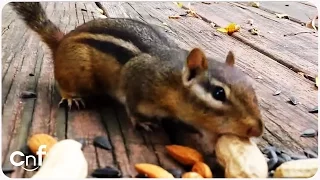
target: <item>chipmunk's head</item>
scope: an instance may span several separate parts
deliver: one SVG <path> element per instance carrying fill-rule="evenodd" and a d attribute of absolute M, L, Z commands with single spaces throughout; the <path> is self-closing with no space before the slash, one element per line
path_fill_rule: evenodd
<path fill-rule="evenodd" d="M 192 102 L 191 115 L 194 118 L 200 117 L 197 119 L 193 119 L 195 125 L 208 131 L 211 133 L 221 134 L 225 134 L 229 133 L 244 137 L 258 137 L 262 135 L 264 127 L 259 108 L 255 92 L 251 84 L 246 78 L 246 75 L 234 66 L 235 61 L 233 53 L 230 50 L 224 63 L 208 60 L 203 52 L 199 49 L 195 47 L 189 54 L 182 72 L 182 78 L 183 84 L 188 90 L 189 98 Z"/>

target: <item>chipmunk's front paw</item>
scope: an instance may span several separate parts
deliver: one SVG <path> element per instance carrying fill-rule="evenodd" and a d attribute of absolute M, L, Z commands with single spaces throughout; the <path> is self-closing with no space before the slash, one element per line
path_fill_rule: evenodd
<path fill-rule="evenodd" d="M 71 110 L 73 103 L 74 101 L 74 105 L 75 103 L 79 111 L 80 107 L 80 103 L 83 107 L 84 108 L 85 108 L 85 104 L 83 100 L 81 99 L 83 98 L 62 98 L 58 105 L 58 107 L 60 107 L 62 103 L 66 100 L 67 100 L 69 111 Z"/>

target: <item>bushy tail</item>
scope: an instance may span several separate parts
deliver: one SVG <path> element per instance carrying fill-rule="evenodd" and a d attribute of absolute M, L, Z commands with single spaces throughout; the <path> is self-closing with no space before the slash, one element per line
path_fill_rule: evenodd
<path fill-rule="evenodd" d="M 64 34 L 58 27 L 49 20 L 43 8 L 39 2 L 11 2 L 10 5 L 13 9 L 22 19 L 28 26 L 30 28 L 39 34 L 44 42 L 48 45 L 50 49 L 51 49 L 54 53 L 57 48 L 61 39 L 63 38 Z"/>

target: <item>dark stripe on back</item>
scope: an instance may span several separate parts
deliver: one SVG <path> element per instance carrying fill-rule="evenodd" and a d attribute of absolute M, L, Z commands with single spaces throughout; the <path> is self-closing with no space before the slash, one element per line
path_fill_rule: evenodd
<path fill-rule="evenodd" d="M 79 39 L 78 42 L 82 43 L 87 44 L 92 47 L 104 53 L 110 54 L 116 58 L 119 63 L 124 64 L 130 60 L 128 59 L 130 59 L 136 56 L 136 54 L 128 49 L 118 45 L 111 42 L 98 40 L 86 38 L 82 38 L 84 39 Z"/>

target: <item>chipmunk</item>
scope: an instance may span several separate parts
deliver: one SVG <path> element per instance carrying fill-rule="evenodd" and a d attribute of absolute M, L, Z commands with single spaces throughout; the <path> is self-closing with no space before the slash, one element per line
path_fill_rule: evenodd
<path fill-rule="evenodd" d="M 258 137 L 262 135 L 264 127 L 255 92 L 251 84 L 247 79 L 245 74 L 236 67 L 234 55 L 230 50 L 224 63 L 215 60 L 205 55 L 204 51 L 196 47 L 190 50 L 181 49 L 178 45 L 169 40 L 164 34 L 152 25 L 131 19 L 117 18 L 95 19 L 83 24 L 66 34 L 48 19 L 45 12 L 40 3 L 28 2 L 22 3 L 14 2 L 10 4 L 28 27 L 37 32 L 51 50 L 54 64 L 54 76 L 62 98 L 59 105 L 66 99 L 70 109 L 74 101 L 79 109 L 79 103 L 85 105 L 82 98 L 96 94 L 107 94 L 116 99 L 124 105 L 130 119 L 135 126 L 139 125 L 150 131 L 150 124 L 141 121 L 141 119 L 151 119 L 172 117 L 201 130 L 216 134 L 224 134 L 229 133 L 244 137 Z"/>

